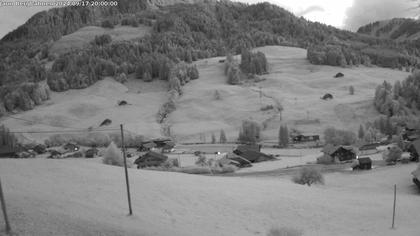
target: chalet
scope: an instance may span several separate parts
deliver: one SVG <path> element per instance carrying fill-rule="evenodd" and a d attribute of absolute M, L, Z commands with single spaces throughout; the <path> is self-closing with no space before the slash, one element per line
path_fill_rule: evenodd
<path fill-rule="evenodd" d="M 420 139 L 418 139 L 414 141 L 409 145 L 408 149 L 407 149 L 410 154 L 410 160 L 418 162 L 419 161 L 420 147 Z"/>
<path fill-rule="evenodd" d="M 235 154 L 247 160 L 252 163 L 265 161 L 272 160 L 275 158 L 271 156 L 260 152 L 261 149 L 261 145 L 240 145 L 232 152 Z"/>
<path fill-rule="evenodd" d="M 323 148 L 322 153 L 323 151 L 326 156 L 330 156 L 334 161 L 334 162 L 338 162 L 349 161 L 356 159 L 356 153 L 355 149 L 351 146 L 336 146 L 329 144 L 328 144 Z"/>
<path fill-rule="evenodd" d="M 148 152 L 142 156 L 141 156 L 135 160 L 134 164 L 136 164 L 138 169 L 146 167 L 154 166 L 158 166 L 165 162 L 168 158 L 167 156 L 156 152 L 150 151 Z"/>
<path fill-rule="evenodd" d="M 15 156 L 16 155 L 16 151 L 15 150 L 12 146 L 8 145 L 0 145 L 0 158 L 11 158 Z"/>

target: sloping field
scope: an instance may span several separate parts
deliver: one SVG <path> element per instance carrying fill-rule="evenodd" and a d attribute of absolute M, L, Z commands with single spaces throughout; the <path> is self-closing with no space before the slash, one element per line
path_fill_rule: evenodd
<path fill-rule="evenodd" d="M 2 159 L 0 163 L 0 171 L 12 228 L 19 235 L 154 235 L 158 236 L 175 235 L 185 236 L 200 235 L 206 236 L 263 235 L 272 227 L 292 227 L 303 231 L 305 236 L 316 235 L 330 236 L 343 235 L 379 236 L 396 235 L 417 236 L 420 231 L 420 226 L 416 217 L 420 211 L 420 203 L 419 192 L 411 181 L 409 173 L 416 168 L 414 164 L 389 167 L 350 174 L 335 173 L 326 175 L 326 185 L 309 187 L 293 184 L 287 176 L 272 178 L 252 178 L 199 176 L 175 173 L 148 171 L 129 169 L 134 216 L 127 216 L 128 211 L 123 168 L 99 164 L 99 159 L 88 160 L 82 159 L 49 160 L 45 159 Z M 398 185 L 396 229 L 390 229 L 393 197 L 393 183 Z M 4 232 L 3 223 L 0 227 L 0 235 Z"/>
<path fill-rule="evenodd" d="M 61 131 L 85 129 L 86 131 L 90 127 L 94 129 L 98 129 L 100 124 L 106 119 L 113 120 L 109 126 L 104 126 L 100 129 L 118 129 L 120 124 L 125 124 L 125 129 L 131 132 L 151 137 L 160 137 L 160 126 L 156 122 L 156 114 L 160 106 L 166 99 L 166 95 L 167 85 L 161 81 L 157 81 L 149 83 L 145 83 L 140 80 L 131 79 L 124 85 L 113 80 L 114 79 L 107 78 L 86 89 L 78 90 L 72 90 L 60 93 L 52 93 L 51 100 L 33 110 L 12 116 L 18 119 L 7 118 L 2 122 L 13 131 L 29 131 L 33 132 L 44 131 Z M 28 140 L 41 140 L 52 134 L 38 133 L 24 133 L 23 135 Z M 117 102 L 123 100 L 127 101 L 128 105 L 118 107 Z"/>
<path fill-rule="evenodd" d="M 357 130 L 360 124 L 372 119 L 378 115 L 372 104 L 374 93 L 376 86 L 385 80 L 393 84 L 397 80 L 401 80 L 407 77 L 408 73 L 400 71 L 374 67 L 370 68 L 366 67 L 343 68 L 337 67 L 312 65 L 306 59 L 306 50 L 297 48 L 273 46 L 256 49 L 265 53 L 270 65 L 270 74 L 261 76 L 267 80 L 252 85 L 234 86 L 226 84 L 226 79 L 223 73 L 224 63 L 218 63 L 221 58 L 214 58 L 197 62 L 201 78 L 184 86 L 185 94 L 179 101 L 178 109 L 171 115 L 172 129 L 180 139 L 197 139 L 199 133 L 206 133 L 209 141 L 211 133 L 215 133 L 218 138 L 219 129 L 225 129 L 229 140 L 237 138 L 239 125 L 243 119 L 254 119 L 261 123 L 266 122 L 268 126 L 263 133 L 264 139 L 276 139 L 281 118 L 273 111 L 260 111 L 260 107 L 275 103 L 272 98 L 279 100 L 284 108 L 282 115 L 283 122 L 287 124 L 289 128 L 296 128 L 304 132 L 319 134 L 328 126 L 333 126 L 340 128 Z M 325 101 L 320 99 L 325 93 L 330 93 L 334 96 L 333 100 Z M 355 95 L 349 95 L 349 86 L 353 86 L 355 90 Z M 338 72 L 342 72 L 345 76 L 341 78 L 333 78 Z M 220 101 L 215 98 L 216 90 L 220 95 Z M 261 99 L 259 93 L 260 87 L 263 95 Z"/>
<path fill-rule="evenodd" d="M 212 58 L 196 62 L 201 77 L 183 86 L 184 94 L 177 102 L 177 110 L 170 114 L 168 122 L 171 126 L 171 133 L 180 142 L 210 142 L 212 132 L 218 141 L 220 129 L 224 129 L 230 142 L 236 140 L 242 120 L 251 119 L 267 125 L 263 132 L 263 140 L 276 140 L 280 123 L 280 116 L 275 110 L 261 111 L 260 108 L 267 105 L 274 105 L 274 99 L 279 101 L 283 104 L 282 122 L 290 128 L 296 128 L 305 133 L 322 134 L 324 129 L 329 126 L 357 131 L 360 124 L 373 119 L 378 115 L 372 104 L 374 93 L 376 86 L 386 80 L 392 83 L 407 77 L 408 73 L 390 69 L 361 67 L 347 68 L 311 65 L 306 59 L 306 50 L 297 48 L 273 46 L 258 49 L 266 54 L 270 65 L 270 74 L 261 76 L 267 80 L 258 83 L 238 86 L 228 85 L 223 73 L 224 64 L 219 62 L 220 58 Z M 30 122 L 7 118 L 3 121 L 12 131 L 21 131 L 60 130 L 64 127 L 79 128 L 97 127 L 105 119 L 111 119 L 113 128 L 117 128 L 120 123 L 126 124 L 126 128 L 135 133 L 153 137 L 161 136 L 161 126 L 156 123 L 156 114 L 166 98 L 167 85 L 161 81 L 146 83 L 130 77 L 129 81 L 123 85 L 111 79 L 105 79 L 86 89 L 69 91 L 62 93 L 52 93 L 52 98 L 50 102 L 33 110 L 14 115 L 19 118 L 34 121 Z M 326 93 L 331 93 L 335 99 L 327 101 L 320 99 Z M 132 105 L 121 107 L 117 106 L 118 100 L 125 100 Z M 26 134 L 27 139 L 45 137 L 46 135 Z M 348 86 L 355 86 L 355 95 L 349 95 Z M 338 72 L 344 73 L 344 78 L 332 78 Z"/>
<path fill-rule="evenodd" d="M 99 36 L 105 34 L 110 35 L 113 41 L 119 41 L 130 40 L 140 38 L 146 34 L 150 32 L 150 27 L 143 25 L 139 25 L 139 27 L 124 26 L 120 26 L 110 29 L 94 26 L 90 26 L 84 27 L 71 34 L 63 36 L 63 37 L 54 43 L 50 49 L 50 54 L 62 54 L 72 50 L 81 49 L 87 45 L 95 39 L 95 36 Z"/>

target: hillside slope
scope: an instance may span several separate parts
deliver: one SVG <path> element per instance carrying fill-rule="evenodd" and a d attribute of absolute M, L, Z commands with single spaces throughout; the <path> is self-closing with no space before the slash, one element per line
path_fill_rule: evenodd
<path fill-rule="evenodd" d="M 401 18 L 395 18 L 390 20 L 379 21 L 360 27 L 357 32 L 361 34 L 364 34 L 376 37 L 387 39 L 391 39 L 399 41 L 416 40 L 420 38 L 420 20 Z"/>
<path fill-rule="evenodd" d="M 128 210 L 123 169 L 98 163 L 99 159 L 88 161 L 84 159 L 51 160 L 45 159 L 29 159 L 25 160 L 1 159 L 0 164 L 0 171 L 12 228 L 18 235 L 97 235 L 112 236 L 116 235 L 197 236 L 265 235 L 273 227 L 287 227 L 302 230 L 305 236 L 323 235 L 328 236 L 338 235 L 383 236 L 399 235 L 416 236 L 420 230 L 416 216 L 420 209 L 418 192 L 408 173 L 415 169 L 415 165 L 398 166 L 351 174 L 347 173 L 326 174 L 326 185 L 309 187 L 291 183 L 289 177 L 261 178 L 214 177 L 129 169 L 134 216 L 127 216 Z M 398 187 L 396 229 L 390 230 L 394 182 Z M 0 236 L 3 229 L 3 224 L 0 228 Z"/>
<path fill-rule="evenodd" d="M 287 124 L 289 128 L 296 128 L 306 133 L 322 134 L 324 129 L 329 126 L 347 129 L 357 130 L 359 125 L 376 118 L 379 113 L 373 108 L 373 99 L 375 88 L 385 80 L 392 84 L 407 77 L 409 73 L 395 70 L 373 67 L 340 68 L 331 66 L 311 65 L 306 58 L 306 50 L 298 48 L 275 46 L 269 46 L 256 49 L 265 53 L 270 65 L 270 73 L 263 76 L 266 80 L 255 84 L 251 83 L 240 86 L 228 85 L 224 73 L 224 64 L 218 61 L 223 58 L 218 57 L 200 60 L 195 63 L 200 73 L 200 78 L 190 82 L 183 87 L 184 93 L 177 102 L 177 110 L 170 114 L 168 122 L 171 126 L 171 134 L 179 141 L 200 141 L 205 135 L 208 142 L 212 133 L 218 136 L 221 129 L 225 130 L 230 141 L 236 140 L 242 120 L 252 119 L 266 125 L 263 135 L 264 140 L 276 140 L 280 123 L 279 114 L 275 110 L 261 111 L 261 107 L 275 104 L 275 100 L 280 101 L 284 108 L 282 115 L 282 123 Z M 156 115 L 161 105 L 166 101 L 167 82 L 159 80 L 149 83 L 130 77 L 128 84 L 121 84 L 110 78 L 98 82 L 89 88 L 58 93 L 53 92 L 49 103 L 15 116 L 21 119 L 36 121 L 32 123 L 5 117 L 2 122 L 13 131 L 61 130 L 65 127 L 85 128 L 98 126 L 106 117 L 113 121 L 112 127 L 122 123 L 126 124 L 127 129 L 137 134 L 152 137 L 161 136 L 161 127 L 156 121 Z M 48 135 L 42 134 L 29 134 L 26 138 L 43 139 Z M 325 93 L 332 93 L 334 100 L 326 101 L 320 99 Z M 121 107 L 117 106 L 117 100 L 125 100 L 133 105 Z M 342 78 L 333 78 L 338 71 L 346 75 Z M 349 95 L 349 85 L 355 88 L 355 95 Z M 216 90 L 220 95 L 220 99 L 215 99 Z M 264 94 L 260 99 L 259 90 Z"/>

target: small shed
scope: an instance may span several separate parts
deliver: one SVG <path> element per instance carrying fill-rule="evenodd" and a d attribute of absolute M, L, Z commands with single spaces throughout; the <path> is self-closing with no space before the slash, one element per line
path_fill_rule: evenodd
<path fill-rule="evenodd" d="M 333 77 L 336 78 L 344 77 L 344 74 L 340 72 L 338 73 Z"/>
<path fill-rule="evenodd" d="M 327 100 L 333 99 L 333 95 L 329 93 L 327 93 L 320 99 Z"/>
<path fill-rule="evenodd" d="M 319 141 L 320 139 L 319 135 L 306 135 L 300 134 L 298 135 L 297 135 L 292 138 L 293 142 L 304 142 Z"/>
<path fill-rule="evenodd" d="M 113 121 L 109 119 L 105 119 L 99 126 L 101 127 L 102 126 L 107 126 L 111 124 L 112 122 Z"/>
<path fill-rule="evenodd" d="M 372 169 L 372 161 L 370 157 L 365 157 L 361 158 L 358 158 L 357 161 L 357 165 L 353 166 L 353 170 L 368 170 Z"/>
<path fill-rule="evenodd" d="M 410 160 L 418 162 L 419 161 L 420 147 L 420 139 L 418 139 L 416 140 L 411 142 L 411 143 L 408 148 L 408 152 L 410 153 Z"/>
<path fill-rule="evenodd" d="M 327 155 L 331 156 L 334 160 L 336 162 L 350 161 L 356 159 L 356 153 L 355 149 L 351 146 L 336 146 L 329 144 L 328 144 L 323 148 L 322 153 L 323 151 L 325 155 Z"/>
<path fill-rule="evenodd" d="M 136 159 L 134 163 L 135 164 L 137 165 L 137 168 L 141 168 L 153 166 L 158 166 L 165 162 L 168 158 L 167 156 L 156 152 L 150 151 Z"/>
<path fill-rule="evenodd" d="M 123 100 L 122 101 L 118 101 L 118 106 L 121 106 L 128 105 L 127 101 Z"/>

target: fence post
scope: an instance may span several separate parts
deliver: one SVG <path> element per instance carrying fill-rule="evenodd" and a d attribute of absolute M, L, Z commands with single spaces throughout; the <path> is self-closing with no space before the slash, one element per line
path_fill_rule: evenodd
<path fill-rule="evenodd" d="M 395 218 L 396 204 L 396 183 L 394 186 L 394 196 L 393 211 L 392 225 L 392 229 L 394 229 Z"/>
<path fill-rule="evenodd" d="M 2 207 L 2 209 L 4 217 L 6 228 L 6 233 L 10 233 L 11 229 L 8 218 L 6 208 L 5 200 L 3 192 L 1 182 L 1 178 L 0 181 L 0 199 Z"/>
<path fill-rule="evenodd" d="M 130 215 L 134 214 L 132 212 L 131 198 L 129 182 L 127 166 L 126 154 L 124 142 L 124 135 L 123 126 L 122 124 L 120 125 L 121 131 L 121 142 L 123 154 L 124 163 L 125 175 L 126 181 L 127 193 L 129 209 L 129 215 Z"/>

